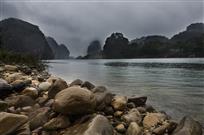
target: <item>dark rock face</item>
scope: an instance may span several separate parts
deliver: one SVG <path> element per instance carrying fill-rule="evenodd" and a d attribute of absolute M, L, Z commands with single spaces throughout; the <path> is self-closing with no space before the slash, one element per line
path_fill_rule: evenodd
<path fill-rule="evenodd" d="M 189 25 L 186 29 L 186 31 L 184 31 L 178 34 L 174 35 L 171 39 L 172 44 L 172 49 L 177 50 L 171 53 L 174 55 L 179 55 L 181 57 L 204 57 L 204 24 L 202 23 L 196 23 Z"/>
<path fill-rule="evenodd" d="M 92 41 L 88 47 L 87 52 L 88 55 L 93 55 L 99 53 L 101 50 L 101 45 L 99 41 L 97 40 L 93 40 L 95 41 Z"/>
<path fill-rule="evenodd" d="M 113 33 L 111 36 L 106 39 L 105 44 L 103 50 L 104 56 L 105 54 L 105 58 L 124 58 L 124 51 L 126 47 L 127 49 L 128 43 L 129 42 L 127 38 L 124 37 L 122 33 Z"/>
<path fill-rule="evenodd" d="M 66 46 L 63 44 L 58 45 L 58 43 L 54 40 L 55 39 L 51 37 L 47 37 L 46 39 L 54 54 L 54 58 L 57 59 L 68 59 L 70 54 L 70 53 Z"/>
<path fill-rule="evenodd" d="M 9 18 L 9 19 L 2 20 L 0 23 L 0 33 L 1 41 L 0 48 L 3 49 L 11 51 L 16 53 L 29 54 L 30 54 L 37 57 L 41 59 L 53 59 L 54 57 L 53 53 L 46 40 L 44 34 L 40 31 L 39 27 L 24 21 L 17 19 L 13 18 Z"/>

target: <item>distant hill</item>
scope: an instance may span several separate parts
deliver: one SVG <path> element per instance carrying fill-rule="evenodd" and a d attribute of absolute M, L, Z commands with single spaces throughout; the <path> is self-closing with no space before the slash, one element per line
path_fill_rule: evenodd
<path fill-rule="evenodd" d="M 57 59 L 69 59 L 70 52 L 69 51 L 65 45 L 64 44 L 60 44 L 60 45 L 56 42 L 54 38 L 50 37 L 47 37 L 46 39 L 54 54 L 54 58 Z"/>
<path fill-rule="evenodd" d="M 101 54 L 101 52 L 98 54 L 101 55 L 102 53 L 103 58 L 113 59 L 124 58 L 163 58 L 178 57 L 176 58 L 183 57 L 204 57 L 204 24 L 202 23 L 195 23 L 188 26 L 187 26 L 186 30 L 175 35 L 172 38 L 168 39 L 167 37 L 160 35 L 154 35 L 146 36 L 129 41 L 127 37 L 126 37 L 121 33 L 113 33 L 108 37 L 107 37 Z M 81 57 L 84 58 L 94 58 L 92 57 Z"/>
<path fill-rule="evenodd" d="M 44 35 L 40 30 L 38 26 L 34 25 L 24 21 L 14 18 L 10 18 L 8 19 L 7 19 L 0 21 L 0 38 L 1 40 L 0 45 L 0 49 L 6 50 L 8 51 L 20 53 L 24 54 L 28 54 L 32 55 L 41 59 L 53 59 L 54 57 L 54 55 L 49 45 L 48 44 Z"/>

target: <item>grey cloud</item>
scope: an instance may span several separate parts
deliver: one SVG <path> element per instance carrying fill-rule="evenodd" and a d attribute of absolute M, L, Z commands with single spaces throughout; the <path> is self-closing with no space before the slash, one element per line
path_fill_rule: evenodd
<path fill-rule="evenodd" d="M 87 46 L 91 40 L 97 39 L 101 40 L 103 44 L 106 37 L 110 35 L 113 32 L 121 32 L 130 39 L 147 35 L 157 34 L 161 34 L 165 35 L 169 37 L 178 32 L 182 30 L 191 23 L 196 22 L 203 22 L 204 5 L 203 4 L 204 1 L 190 2 L 190 0 L 186 0 L 175 2 L 175 0 L 171 2 L 166 0 L 162 1 L 149 0 L 149 2 L 144 2 L 137 0 L 137 2 L 108 2 L 104 0 L 104 2 L 90 2 L 79 0 L 82 2 L 67 2 L 63 0 L 61 2 L 42 0 L 43 2 L 33 0 L 32 2 L 20 1 L 22 2 L 14 2 L 4 3 L 9 4 L 4 12 L 4 18 L 7 17 L 14 16 L 40 26 L 41 30 L 48 36 L 52 36 L 56 39 L 58 43 L 63 43 L 67 45 L 70 50 L 72 55 L 76 55 L 85 54 Z"/>

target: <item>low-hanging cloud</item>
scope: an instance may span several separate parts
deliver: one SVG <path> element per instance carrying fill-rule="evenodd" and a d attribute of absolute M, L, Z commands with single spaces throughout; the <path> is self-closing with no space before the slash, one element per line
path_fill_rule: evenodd
<path fill-rule="evenodd" d="M 99 39 L 104 45 L 105 38 L 113 32 L 121 32 L 131 40 L 135 38 L 147 35 L 164 35 L 170 37 L 174 34 L 184 29 L 188 25 L 195 22 L 204 22 L 204 1 L 193 1 L 188 0 L 178 1 L 156 0 L 143 1 L 139 0 L 135 1 L 107 1 L 103 0 L 99 1 L 86 1 L 88 0 L 75 1 L 61 0 L 63 1 L 45 0 L 33 0 L 29 1 L 21 0 L 11 0 L 3 1 L 1 0 L 1 19 L 12 17 L 19 18 L 39 26 L 46 36 L 51 36 L 55 38 L 57 42 L 66 44 L 73 56 L 81 55 L 85 55 L 87 47 L 92 40 Z"/>

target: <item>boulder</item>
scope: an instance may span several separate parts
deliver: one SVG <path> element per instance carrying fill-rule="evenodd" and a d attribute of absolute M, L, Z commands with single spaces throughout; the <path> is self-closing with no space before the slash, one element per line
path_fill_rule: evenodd
<path fill-rule="evenodd" d="M 169 122 L 165 122 L 160 126 L 154 129 L 152 132 L 157 135 L 163 135 L 165 133 L 172 133 L 172 132 L 176 127 L 177 125 L 178 124 L 172 121 Z"/>
<path fill-rule="evenodd" d="M 83 81 L 79 79 L 77 79 L 70 83 L 70 86 L 74 86 L 77 85 L 81 86 L 83 83 Z"/>
<path fill-rule="evenodd" d="M 11 65 L 5 65 L 4 68 L 5 70 L 10 71 L 17 71 L 18 70 L 17 66 Z"/>
<path fill-rule="evenodd" d="M 66 116 L 65 116 L 61 115 L 63 116 L 59 116 L 57 117 L 52 119 L 46 123 L 44 124 L 43 128 L 46 130 L 55 130 L 67 128 L 69 125 L 70 127 L 70 122 L 68 117 Z"/>
<path fill-rule="evenodd" d="M 111 104 L 115 110 L 124 110 L 127 106 L 127 102 L 128 100 L 126 96 L 115 96 L 113 99 Z"/>
<path fill-rule="evenodd" d="M 8 107 L 8 103 L 4 101 L 1 101 L 0 99 L 0 112 L 3 111 L 5 111 Z"/>
<path fill-rule="evenodd" d="M 131 122 L 127 130 L 126 135 L 142 135 L 142 130 L 140 126 L 135 122 Z"/>
<path fill-rule="evenodd" d="M 50 108 L 48 107 L 42 107 L 44 108 L 40 108 L 34 111 L 29 114 L 30 128 L 32 130 L 44 125 L 48 120 L 48 116 Z"/>
<path fill-rule="evenodd" d="M 35 104 L 35 102 L 31 97 L 23 95 L 19 95 L 15 96 L 12 96 L 5 99 L 5 100 L 9 105 L 10 106 L 20 107 L 31 106 Z"/>
<path fill-rule="evenodd" d="M 144 128 L 149 129 L 152 127 L 158 126 L 157 125 L 162 123 L 167 119 L 166 115 L 165 115 L 161 113 L 146 113 L 148 114 L 144 117 L 143 122 L 143 124 Z"/>
<path fill-rule="evenodd" d="M 113 128 L 109 122 L 107 118 L 101 115 L 96 115 L 96 116 L 84 122 L 76 124 L 75 125 L 71 127 L 66 129 L 63 135 L 113 135 Z"/>
<path fill-rule="evenodd" d="M 18 92 L 20 92 L 24 90 L 27 86 L 31 84 L 31 80 L 18 80 L 14 81 L 13 83 L 11 83 L 13 91 Z"/>
<path fill-rule="evenodd" d="M 82 83 L 81 87 L 88 88 L 86 89 L 91 90 L 96 86 L 88 81 L 86 81 Z"/>
<path fill-rule="evenodd" d="M 54 81 L 54 82 L 48 90 L 48 97 L 50 98 L 54 98 L 57 93 L 64 89 L 68 88 L 68 86 L 66 82 L 67 81 L 65 81 L 61 79 L 58 79 Z"/>
<path fill-rule="evenodd" d="M 196 121 L 191 118 L 192 117 L 185 116 L 179 123 L 176 129 L 175 130 L 172 134 L 173 135 L 202 135 L 202 127 L 199 123 L 199 122 Z"/>
<path fill-rule="evenodd" d="M 14 74 L 10 74 L 5 78 L 6 82 L 7 80 L 9 84 L 10 83 L 16 80 L 21 80 L 25 79 L 25 78 L 22 73 L 12 73 Z"/>
<path fill-rule="evenodd" d="M 43 82 L 38 85 L 40 86 L 38 86 L 40 91 L 49 91 L 47 90 L 51 87 L 51 83 L 47 82 Z"/>
<path fill-rule="evenodd" d="M 24 115 L 12 114 L 13 113 L 0 112 L 0 135 L 6 135 L 10 134 L 21 135 L 30 135 L 29 128 L 25 128 L 27 125 L 28 127 L 28 117 Z M 21 134 L 24 133 L 26 134 Z"/>
<path fill-rule="evenodd" d="M 12 90 L 12 86 L 7 83 L 8 82 L 2 79 L 0 79 L 0 99 L 2 99 L 6 97 L 13 92 Z"/>
<path fill-rule="evenodd" d="M 144 106 L 146 104 L 147 98 L 148 97 L 145 96 L 141 97 L 132 97 L 128 98 L 128 102 L 133 102 L 137 108 L 139 106 Z"/>
<path fill-rule="evenodd" d="M 93 90 L 94 95 L 96 99 L 96 104 L 97 108 L 96 109 L 100 111 L 103 110 L 104 110 L 105 107 L 110 105 L 113 98 L 113 94 L 108 91 L 104 86 L 97 86 L 99 87 L 95 87 Z"/>
<path fill-rule="evenodd" d="M 132 109 L 128 112 L 129 113 L 124 115 L 123 114 L 122 119 L 129 124 L 132 122 L 136 122 L 136 123 L 140 124 L 142 120 L 142 117 L 139 111 L 135 108 L 133 109 Z"/>
<path fill-rule="evenodd" d="M 122 124 L 119 124 L 115 127 L 116 131 L 120 133 L 124 133 L 126 130 L 125 126 L 123 125 L 125 124 L 120 123 Z"/>
<path fill-rule="evenodd" d="M 53 105 L 53 110 L 60 113 L 64 114 L 77 115 L 90 113 L 94 112 L 96 104 L 96 101 L 94 96 L 92 92 L 86 89 L 78 87 L 70 87 L 66 89 L 59 92 L 55 97 L 55 99 Z"/>
<path fill-rule="evenodd" d="M 30 96 L 32 98 L 36 98 L 38 95 L 38 90 L 36 88 L 32 87 L 28 87 L 26 88 L 21 92 L 23 95 Z"/>

